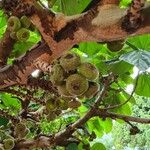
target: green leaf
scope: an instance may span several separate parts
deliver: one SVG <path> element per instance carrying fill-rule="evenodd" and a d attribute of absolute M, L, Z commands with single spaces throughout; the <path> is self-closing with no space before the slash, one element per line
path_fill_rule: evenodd
<path fill-rule="evenodd" d="M 126 104 L 116 109 L 115 109 L 117 113 L 127 115 L 131 115 L 132 112 L 130 107 L 128 103 L 126 103 Z M 125 94 L 119 93 L 117 96 L 118 100 L 119 98 L 120 104 L 124 103 L 127 99 L 124 95 Z"/>
<path fill-rule="evenodd" d="M 110 106 L 118 105 L 124 103 L 127 99 L 125 95 L 120 92 L 121 93 L 110 92 L 108 96 L 104 101 L 105 101 L 105 104 L 109 105 L 107 106 L 112 105 Z M 131 115 L 131 109 L 129 105 L 130 104 L 126 104 L 122 106 L 121 107 L 110 110 L 113 112 L 115 112 L 119 114 Z"/>
<path fill-rule="evenodd" d="M 83 147 L 83 143 L 82 142 L 78 144 L 78 150 L 84 150 Z"/>
<path fill-rule="evenodd" d="M 117 109 L 117 112 L 118 114 L 131 115 L 132 112 L 130 106 L 127 104 L 124 105 Z"/>
<path fill-rule="evenodd" d="M 60 6 L 59 5 L 60 9 L 58 10 L 61 10 L 64 14 L 68 15 L 72 15 L 81 13 L 88 5 L 91 1 L 92 0 L 61 0 L 60 4 L 59 2 Z"/>
<path fill-rule="evenodd" d="M 140 49 L 150 51 L 150 34 L 146 34 L 144 35 L 133 37 L 128 39 L 128 42 L 132 43 L 133 45 Z"/>
<path fill-rule="evenodd" d="M 1 9 L 0 12 L 0 28 L 4 27 L 5 25 L 6 27 L 7 19 L 6 21 L 6 16 L 5 16 L 3 11 Z"/>
<path fill-rule="evenodd" d="M 105 146 L 101 143 L 95 143 L 91 148 L 91 150 L 106 150 Z"/>
<path fill-rule="evenodd" d="M 79 45 L 79 50 L 90 56 L 92 56 L 99 52 L 102 48 L 103 46 L 99 44 L 98 44 L 95 42 L 85 42 L 80 44 Z"/>
<path fill-rule="evenodd" d="M 136 102 L 134 97 L 133 96 L 131 97 L 129 102 L 133 104 L 137 103 Z M 126 98 L 127 100 L 130 96 L 127 92 L 123 91 L 122 92 L 122 93 Z"/>
<path fill-rule="evenodd" d="M 3 10 L 0 10 L 0 39 L 2 37 L 4 32 L 5 32 L 7 25 L 6 27 L 7 21 L 6 16 L 4 14 Z"/>
<path fill-rule="evenodd" d="M 100 123 L 100 119 L 97 117 L 93 117 L 95 118 L 91 118 L 87 123 L 88 127 L 88 129 L 92 134 L 93 130 L 98 137 L 102 137 L 104 133 L 103 130 L 104 130 Z"/>
<path fill-rule="evenodd" d="M 150 66 L 150 52 L 141 50 L 136 50 L 138 51 L 133 51 L 128 53 L 121 56 L 120 55 L 120 60 L 123 60 L 135 66 L 140 70 L 142 71 L 146 71 Z"/>
<path fill-rule="evenodd" d="M 4 126 L 8 124 L 9 120 L 6 118 L 0 117 L 0 126 L 4 125 Z"/>
<path fill-rule="evenodd" d="M 58 0 L 48 0 L 48 4 L 49 8 L 53 7 L 53 6 L 56 2 Z"/>
<path fill-rule="evenodd" d="M 91 62 L 96 65 L 96 67 L 100 70 L 98 71 L 102 74 L 107 74 L 108 72 L 107 73 L 108 69 L 108 66 L 105 64 L 107 63 L 105 63 L 99 59 L 94 58 L 96 59 L 93 58 Z"/>
<path fill-rule="evenodd" d="M 133 82 L 133 78 L 132 78 L 130 73 L 128 72 L 126 72 L 126 73 L 119 76 L 119 78 L 127 84 L 132 84 Z"/>
<path fill-rule="evenodd" d="M 113 124 L 112 123 L 112 119 L 108 118 L 104 119 L 106 120 L 99 119 L 101 125 L 106 133 L 107 133 L 111 132 Z"/>
<path fill-rule="evenodd" d="M 78 150 L 78 145 L 75 143 L 69 143 L 71 144 L 67 145 L 66 150 Z"/>
<path fill-rule="evenodd" d="M 30 38 L 25 42 L 19 42 L 15 43 L 13 50 L 13 52 L 12 56 L 17 57 L 18 57 L 23 54 L 28 50 L 35 44 L 40 40 L 40 36 L 36 33 L 32 32 L 30 32 Z"/>
<path fill-rule="evenodd" d="M 26 51 L 34 45 L 34 43 L 30 42 L 26 41 L 28 42 L 17 42 L 14 46 L 13 55 L 16 57 L 18 57 L 25 53 Z"/>
<path fill-rule="evenodd" d="M 126 7 L 133 1 L 131 0 L 121 0 L 120 2 L 120 6 L 125 7 Z"/>
<path fill-rule="evenodd" d="M 14 98 L 11 98 L 13 97 L 9 94 L 4 93 L 4 94 L 1 95 L 1 97 L 3 104 L 7 107 L 12 108 L 10 109 L 14 110 L 15 113 L 15 110 L 19 110 L 21 106 L 20 101 L 18 99 Z"/>
<path fill-rule="evenodd" d="M 120 61 L 118 62 L 117 62 L 113 64 L 110 65 L 109 68 L 110 66 L 110 71 L 111 71 L 115 74 L 121 75 L 127 72 L 133 68 L 134 67 L 130 64 L 124 61 Z"/>
<path fill-rule="evenodd" d="M 81 116 L 85 115 L 85 114 L 88 110 L 89 109 L 85 106 L 83 105 L 77 109 L 79 110 Z"/>
<path fill-rule="evenodd" d="M 139 77 L 136 89 L 135 93 L 138 95 L 148 97 L 150 97 L 150 74 L 141 74 Z"/>

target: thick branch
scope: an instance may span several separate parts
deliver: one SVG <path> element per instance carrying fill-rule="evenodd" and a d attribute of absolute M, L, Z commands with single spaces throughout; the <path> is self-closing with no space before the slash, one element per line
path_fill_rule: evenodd
<path fill-rule="evenodd" d="M 22 141 L 17 144 L 15 148 L 18 148 L 16 149 L 20 150 L 21 147 L 29 149 L 35 148 L 40 147 L 38 148 L 51 147 L 53 145 L 57 145 L 64 146 L 68 143 L 66 143 L 67 138 L 69 138 L 75 130 L 83 125 L 91 118 L 95 116 L 99 116 L 101 118 L 106 118 L 108 117 L 114 119 L 121 119 L 127 122 L 132 121 L 130 122 L 134 122 L 141 123 L 150 124 L 150 119 L 140 118 L 133 117 L 119 114 L 112 113 L 102 109 L 94 109 L 92 108 L 87 114 L 76 122 L 69 126 L 64 130 L 59 132 L 54 136 L 41 136 L 34 140 L 30 140 Z"/>
<path fill-rule="evenodd" d="M 48 62 L 50 60 L 51 52 L 48 46 L 44 43 L 40 43 L 35 47 L 30 50 L 32 51 L 27 52 L 22 58 L 15 60 L 14 64 L 6 67 L 0 70 L 0 89 L 2 89 L 13 85 L 20 84 L 26 84 L 29 76 L 36 68 L 37 67 L 33 65 L 36 64 L 36 61 L 41 60 L 41 61 L 43 60 Z"/>
<path fill-rule="evenodd" d="M 57 94 L 57 89 L 53 86 L 51 82 L 46 80 L 33 78 L 32 77 L 30 78 L 29 79 L 27 83 L 27 86 L 30 86 L 36 88 L 36 89 L 39 88 L 43 89 L 43 90 L 51 92 L 56 94 L 57 96 L 58 92 Z"/>
<path fill-rule="evenodd" d="M 130 36 L 142 34 L 146 33 L 150 33 L 150 15 L 148 15 L 150 6 L 149 6 L 143 10 L 144 21 L 139 29 L 132 34 L 128 33 L 121 28 L 121 23 L 122 17 L 126 14 L 126 10 L 122 10 L 116 6 L 104 5 L 101 9 L 91 10 L 86 13 L 85 14 L 75 18 L 74 20 L 70 22 L 63 28 L 62 28 L 62 24 L 56 24 L 64 19 L 64 23 L 66 18 L 56 19 L 58 17 L 51 15 L 47 15 L 54 21 L 55 27 L 53 27 L 49 33 L 45 32 L 48 27 L 51 28 L 48 23 L 45 27 L 44 24 L 43 19 L 40 14 L 34 13 L 31 15 L 31 19 L 33 19 L 34 24 L 38 27 L 44 39 L 50 48 L 51 45 L 52 54 L 47 46 L 43 44 L 39 47 L 27 53 L 23 58 L 23 59 L 17 62 L 12 66 L 4 69 L 0 71 L 0 88 L 4 88 L 18 83 L 21 84 L 26 84 L 27 78 L 36 67 L 37 69 L 36 63 L 38 62 L 37 60 L 49 63 L 60 56 L 64 51 L 69 49 L 75 44 L 77 44 L 82 41 L 100 41 L 98 42 L 107 41 L 111 41 L 125 38 Z M 57 32 L 55 32 L 59 29 L 61 29 Z M 55 33 L 54 36 L 52 33 Z"/>
<path fill-rule="evenodd" d="M 102 118 L 104 118 L 108 117 L 114 119 L 121 119 L 125 121 L 138 122 L 136 123 L 150 124 L 150 119 L 140 118 L 129 116 L 124 115 L 120 114 L 118 114 L 110 112 L 104 111 L 100 109 L 96 111 L 96 115 Z"/>
<path fill-rule="evenodd" d="M 76 19 L 70 22 L 61 30 L 55 34 L 55 40 L 59 42 L 63 40 L 67 40 L 67 38 L 71 39 L 72 38 L 73 39 L 76 32 L 80 30 L 81 33 L 82 31 L 82 41 L 95 41 L 99 42 L 119 40 L 120 39 L 124 39 L 130 36 L 143 34 L 148 33 L 150 33 L 150 19 L 149 12 L 147 12 L 150 8 L 150 6 L 147 6 L 147 8 L 143 9 L 142 13 L 143 17 L 143 21 L 140 27 L 135 31 L 132 34 L 127 32 L 123 29 L 122 28 L 122 21 L 124 17 L 125 17 L 127 13 L 127 9 L 120 9 L 118 6 L 114 5 L 105 5 L 103 6 L 99 6 L 98 8 L 89 11 L 83 15 L 83 14 L 77 19 L 78 18 L 74 18 Z"/>

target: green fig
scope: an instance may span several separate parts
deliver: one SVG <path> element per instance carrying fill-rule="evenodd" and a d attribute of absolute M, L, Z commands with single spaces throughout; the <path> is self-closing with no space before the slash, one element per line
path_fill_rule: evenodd
<path fill-rule="evenodd" d="M 55 110 L 57 106 L 56 107 L 55 99 L 51 98 L 47 100 L 46 103 L 46 109 L 49 111 Z"/>
<path fill-rule="evenodd" d="M 4 143 L 4 147 L 6 150 L 10 150 L 14 148 L 15 144 L 14 139 L 6 139 L 2 142 Z"/>
<path fill-rule="evenodd" d="M 19 18 L 15 16 L 11 16 L 8 20 L 7 23 L 8 29 L 11 31 L 16 31 L 20 29 L 21 25 Z"/>
<path fill-rule="evenodd" d="M 23 138 L 28 134 L 29 130 L 24 123 L 18 123 L 15 127 L 15 133 L 17 137 L 22 138 Z"/>
<path fill-rule="evenodd" d="M 26 137 L 26 136 L 30 131 L 27 127 L 26 130 L 18 135 L 20 136 L 18 137 L 22 138 Z"/>
<path fill-rule="evenodd" d="M 62 67 L 58 64 L 57 64 L 52 67 L 50 79 L 53 84 L 56 85 L 61 85 L 63 83 L 64 77 L 64 71 Z"/>
<path fill-rule="evenodd" d="M 80 58 L 77 54 L 73 53 L 67 53 L 63 55 L 60 59 L 60 65 L 65 69 L 63 70 L 68 71 L 75 70 L 80 64 L 81 63 Z"/>
<path fill-rule="evenodd" d="M 64 85 L 57 86 L 58 91 L 61 96 L 69 97 L 73 97 L 72 96 L 68 91 L 66 88 L 66 84 L 62 84 Z"/>
<path fill-rule="evenodd" d="M 17 39 L 22 42 L 24 42 L 28 40 L 30 36 L 30 34 L 29 30 L 25 28 L 23 28 L 19 29 L 16 33 Z"/>
<path fill-rule="evenodd" d="M 87 91 L 82 95 L 86 96 L 84 97 L 89 99 L 93 98 L 100 89 L 100 85 L 99 84 L 94 82 L 90 82 L 89 85 L 89 87 Z"/>
<path fill-rule="evenodd" d="M 22 25 L 22 27 L 27 28 L 29 28 L 31 24 L 31 23 L 30 19 L 26 16 L 22 16 L 20 19 L 20 21 Z"/>
<path fill-rule="evenodd" d="M 97 79 L 99 75 L 99 71 L 96 67 L 96 66 L 90 63 L 86 62 L 84 63 L 82 63 L 78 68 L 78 73 L 82 75 L 89 80 L 91 80 L 92 81 Z"/>
<path fill-rule="evenodd" d="M 21 123 L 18 123 L 15 127 L 15 132 L 17 135 L 26 131 L 26 127 L 27 128 L 25 124 Z"/>
<path fill-rule="evenodd" d="M 124 45 L 124 41 L 122 40 L 118 41 L 114 41 L 110 42 L 107 43 L 107 48 L 112 52 L 116 52 L 120 51 L 123 47 Z"/>
<path fill-rule="evenodd" d="M 58 117 L 62 112 L 62 110 L 58 109 L 57 110 L 56 108 L 55 113 Z"/>
<path fill-rule="evenodd" d="M 10 36 L 12 39 L 17 40 L 16 32 L 12 32 L 11 31 Z"/>
<path fill-rule="evenodd" d="M 56 119 L 57 118 L 57 114 L 56 116 L 55 112 L 51 112 L 46 116 L 48 117 L 46 117 L 48 121 L 52 121 Z"/>
<path fill-rule="evenodd" d="M 86 78 L 78 74 L 73 74 L 69 76 L 66 80 L 66 88 L 68 92 L 72 95 L 77 95 L 75 96 L 80 95 L 87 91 L 87 90 L 89 86 L 89 84 Z"/>
<path fill-rule="evenodd" d="M 58 105 L 60 109 L 65 110 L 68 108 L 68 100 L 61 98 L 60 98 L 58 102 Z"/>

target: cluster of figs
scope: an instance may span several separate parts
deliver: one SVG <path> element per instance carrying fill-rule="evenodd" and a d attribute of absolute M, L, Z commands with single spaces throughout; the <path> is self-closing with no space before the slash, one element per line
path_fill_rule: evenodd
<path fill-rule="evenodd" d="M 7 22 L 7 27 L 10 32 L 10 37 L 15 40 L 19 41 L 24 42 L 28 40 L 30 36 L 30 31 L 29 29 L 32 25 L 30 20 L 27 16 L 23 16 L 20 18 L 19 18 L 16 16 L 13 16 L 9 17 L 9 18 Z"/>
<path fill-rule="evenodd" d="M 0 136 L 1 134 L 0 140 L 3 142 L 1 143 L 0 144 L 0 150 L 10 150 L 14 149 L 15 143 L 17 138 L 18 139 L 23 139 L 29 132 L 29 130 L 23 122 L 21 122 L 17 123 L 14 127 L 14 137 L 13 137 L 5 132 L 1 132 L 1 129 L 0 132 Z"/>
<path fill-rule="evenodd" d="M 64 101 L 63 102 L 63 106 L 64 104 L 66 108 L 70 108 L 74 109 L 79 107 L 81 104 L 81 99 L 86 98 L 86 99 L 90 99 L 94 97 L 96 95 L 100 88 L 100 84 L 98 82 L 99 76 L 99 72 L 98 68 L 94 65 L 88 62 L 81 62 L 80 56 L 75 53 L 71 52 L 68 52 L 61 56 L 61 58 L 53 64 L 51 71 L 50 79 L 52 83 L 57 89 L 59 94 Z M 49 109 L 52 105 L 52 100 L 49 100 L 47 104 L 47 105 Z M 58 109 L 59 104 L 56 104 Z M 61 107 L 62 105 L 62 100 L 61 102 Z M 59 102 L 57 103 L 60 103 L 60 99 Z"/>

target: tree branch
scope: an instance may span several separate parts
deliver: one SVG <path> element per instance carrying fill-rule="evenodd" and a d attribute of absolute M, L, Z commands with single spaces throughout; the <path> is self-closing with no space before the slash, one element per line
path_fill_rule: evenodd
<path fill-rule="evenodd" d="M 114 109 L 122 106 L 129 102 L 133 96 L 133 94 L 134 94 L 138 83 L 139 73 L 138 71 L 138 74 L 135 80 L 135 84 L 133 89 L 128 99 L 122 103 L 119 104 L 106 107 L 105 110 Z"/>
<path fill-rule="evenodd" d="M 41 44 L 41 47 L 35 48 L 26 54 L 20 61 L 16 61 L 12 67 L 5 68 L 0 71 L 0 89 L 16 84 L 26 84 L 27 78 L 33 70 L 37 68 L 36 64 L 39 60 L 44 62 L 49 63 L 60 56 L 64 51 L 69 49 L 75 44 L 77 44 L 82 41 L 95 41 L 99 42 L 116 40 L 123 39 L 130 36 L 142 34 L 146 33 L 150 33 L 150 17 L 147 11 L 150 7 L 149 5 L 145 8 L 143 10 L 144 21 L 142 23 L 141 27 L 139 28 L 132 34 L 125 31 L 121 28 L 121 22 L 122 18 L 126 15 L 126 10 L 121 9 L 116 6 L 105 5 L 101 7 L 99 6 L 93 8 L 86 13 L 74 18 L 73 20 L 73 15 L 69 21 L 64 18 L 66 17 L 61 17 L 55 16 L 51 13 L 49 14 L 43 10 L 35 8 L 34 8 L 33 14 L 30 14 L 30 17 L 34 24 L 37 26 L 48 46 L 46 44 Z M 34 3 L 31 1 L 25 0 L 27 1 L 22 1 L 22 4 L 28 4 L 32 8 Z M 18 7 L 12 11 L 19 12 L 22 7 L 19 10 Z M 50 21 L 49 23 L 45 23 L 45 19 Z M 43 11 L 45 12 L 45 18 L 43 18 Z M 51 47 L 52 52 L 51 52 L 47 46 Z M 107 14 L 111 14 L 111 16 Z"/>
<path fill-rule="evenodd" d="M 58 92 L 57 94 L 57 89 L 55 88 L 51 82 L 46 80 L 33 78 L 32 77 L 28 79 L 27 86 L 35 87 L 36 89 L 39 88 L 44 89 L 42 90 L 48 91 L 52 93 L 55 93 L 57 96 Z"/>
<path fill-rule="evenodd" d="M 48 46 L 44 43 L 40 43 L 38 44 L 24 55 L 23 57 L 18 59 L 14 61 L 14 64 L 6 67 L 0 70 L 0 89 L 1 89 L 14 85 L 18 84 L 22 85 L 26 85 L 27 83 L 28 78 L 32 72 L 36 69 L 37 69 L 35 65 L 38 60 L 43 60 L 48 63 L 50 63 L 50 60 L 51 52 Z"/>
<path fill-rule="evenodd" d="M 107 111 L 102 109 L 98 109 L 97 111 L 96 109 L 96 115 L 102 118 L 104 118 L 108 117 L 114 119 L 121 119 L 125 121 L 138 122 L 136 123 L 150 124 L 150 119 L 140 118 L 129 116 L 124 115 L 120 114 L 113 113 L 111 112 L 107 112 Z"/>

